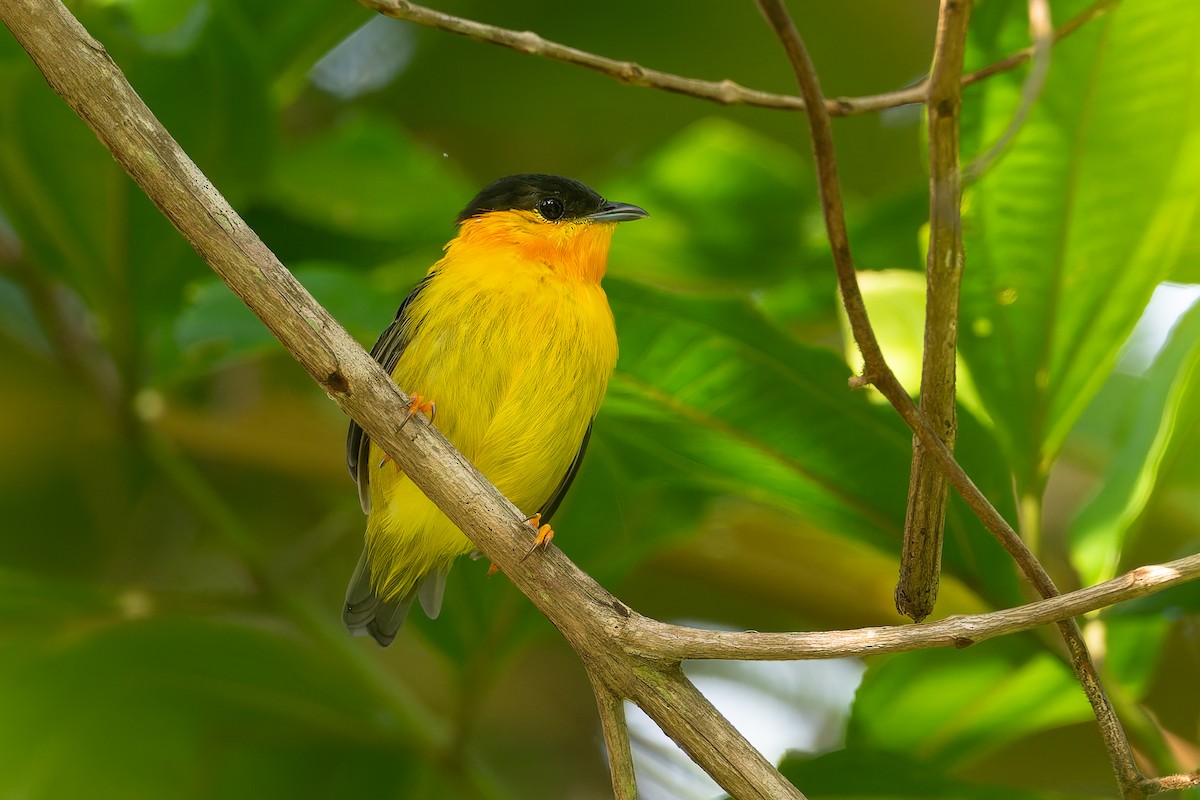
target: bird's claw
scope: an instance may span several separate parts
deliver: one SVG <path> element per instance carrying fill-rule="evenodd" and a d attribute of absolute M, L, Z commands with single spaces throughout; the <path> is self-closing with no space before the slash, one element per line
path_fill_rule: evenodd
<path fill-rule="evenodd" d="M 536 529 L 537 533 L 533 543 L 529 549 L 521 559 L 523 561 L 539 549 L 545 550 L 549 545 L 554 536 L 554 532 L 550 524 L 539 524 L 541 519 L 541 513 L 539 512 L 527 519 L 526 522 Z"/>
<path fill-rule="evenodd" d="M 405 426 L 414 415 L 419 412 L 424 413 L 432 425 L 436 412 L 436 403 L 433 401 L 427 401 L 422 395 L 414 393 L 410 397 L 410 404 L 407 411 L 407 414 L 400 424 L 399 430 L 403 430 Z M 386 464 L 392 461 L 391 457 L 385 453 L 376 468 L 381 468 Z M 399 471 L 399 464 L 395 466 Z"/>
<path fill-rule="evenodd" d="M 401 430 L 417 412 L 424 413 L 432 424 L 436 414 L 436 403 L 431 400 L 427 400 L 420 394 L 415 393 L 410 396 L 410 404 L 408 408 L 408 413 L 400 425 Z"/>

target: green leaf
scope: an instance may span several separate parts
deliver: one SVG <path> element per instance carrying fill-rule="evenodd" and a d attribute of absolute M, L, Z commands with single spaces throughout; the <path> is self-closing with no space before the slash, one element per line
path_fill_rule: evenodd
<path fill-rule="evenodd" d="M 1192 416 L 1184 405 L 1184 398 L 1196 392 L 1195 385 L 1200 383 L 1200 303 L 1176 322 L 1168 343 L 1159 353 L 1150 369 L 1139 379 L 1120 382 L 1111 393 L 1101 392 L 1096 402 L 1117 405 L 1124 398 L 1126 426 L 1118 431 L 1115 451 L 1092 499 L 1075 517 L 1069 529 L 1072 562 L 1085 584 L 1095 584 L 1117 575 L 1127 536 L 1136 533 L 1137 524 L 1157 487 L 1159 470 L 1178 433 L 1188 430 L 1188 426 L 1178 426 L 1180 417 Z"/>
<path fill-rule="evenodd" d="M 278 343 L 271 333 L 220 280 L 210 279 L 197 284 L 191 289 L 188 303 L 175 322 L 173 332 L 181 363 L 167 364 L 163 368 L 180 372 L 201 373 L 255 355 L 279 350 Z M 373 281 L 340 265 L 316 262 L 298 266 L 294 272 L 296 277 L 333 316 L 368 348 L 391 320 L 404 296 L 391 297 Z"/>
<path fill-rule="evenodd" d="M 679 478 L 718 491 L 729 491 L 803 514 L 814 522 L 881 545 L 894 542 L 903 513 L 908 439 L 894 413 L 874 406 L 847 387 L 848 369 L 833 353 L 796 343 L 765 320 L 747 303 L 731 299 L 670 294 L 612 279 L 606 285 L 620 333 L 622 353 L 605 404 L 609 432 L 643 453 L 642 457 L 669 462 Z"/>
<path fill-rule="evenodd" d="M 231 5 L 245 17 L 254 49 L 265 64 L 265 68 L 272 77 L 274 98 L 285 108 L 296 102 L 297 97 L 308 85 L 308 74 L 319 59 L 363 24 L 365 20 L 386 19 L 365 14 L 363 8 L 350 5 L 310 2 L 279 3 L 272 0 L 233 0 Z"/>
<path fill-rule="evenodd" d="M 903 190 L 892 196 L 852 211 L 848 224 L 858 270 L 906 269 L 923 272 L 927 237 L 929 206 L 927 188 L 921 185 Z M 832 271 L 832 255 L 826 255 L 828 270 Z"/>
<path fill-rule="evenodd" d="M 943 548 L 943 569 L 961 578 L 981 596 L 987 598 L 997 607 L 1012 607 L 1025 601 L 1017 571 L 1009 555 L 957 493 L 951 490 L 948 500 Z M 1011 480 L 1002 452 L 991 427 L 981 422 L 960 404 L 958 416 L 958 434 L 956 458 L 978 487 L 1006 520 L 1017 520 Z"/>
<path fill-rule="evenodd" d="M 50 621 L 60 622 L 65 618 L 90 613 L 111 613 L 115 606 L 112 600 L 96 590 L 73 582 L 63 581 L 6 568 L 0 568 L 0 620 L 4 620 L 6 624 L 33 622 L 40 625 Z"/>
<path fill-rule="evenodd" d="M 1106 646 L 1105 659 L 1105 668 L 1134 699 L 1141 700 L 1150 688 L 1164 655 L 1163 645 L 1175 622 L 1163 614 L 1120 614 L 1106 613 L 1103 619 Z"/>
<path fill-rule="evenodd" d="M 286 145 L 279 156 L 273 176 L 270 198 L 275 205 L 307 224 L 322 226 L 367 239 L 403 243 L 409 247 L 426 244 L 440 246 L 454 235 L 453 218 L 474 193 L 438 155 L 427 151 L 393 123 L 381 117 L 361 113 L 346 116 L 329 130 Z"/>
<path fill-rule="evenodd" d="M 0 795 L 36 798 L 75 797 L 291 797 L 313 793 L 342 797 L 370 787 L 398 794 L 412 762 L 404 756 L 404 738 L 394 719 L 379 709 L 357 679 L 338 671 L 320 651 L 294 638 L 248 624 L 177 616 L 136 621 L 118 620 L 29 644 L 7 639 L 0 665 L 0 704 L 5 710 L 5 724 L 0 727 Z"/>
<path fill-rule="evenodd" d="M 814 800 L 827 797 L 848 797 L 860 800 L 897 800 L 901 798 L 922 798 L 952 800 L 1038 800 L 1042 795 L 1009 787 L 974 784 L 952 775 L 937 760 L 924 760 L 896 752 L 855 748 L 839 750 L 812 759 L 790 754 L 779 764 L 780 769 L 791 782 Z"/>
<path fill-rule="evenodd" d="M 1028 637 L 1014 637 L 981 643 L 963 651 L 933 650 L 910 653 L 871 663 L 856 697 L 848 735 L 849 746 L 910 753 L 952 769 L 982 757 L 1005 743 L 1037 731 L 1063 726 L 1091 718 L 1090 708 L 1068 667 L 1052 654 L 1039 647 Z"/>
<path fill-rule="evenodd" d="M 848 366 L 832 352 L 800 344 L 764 319 L 749 303 L 731 298 L 675 294 L 611 278 L 606 284 L 620 336 L 621 354 L 596 430 L 623 462 L 638 464 L 636 485 L 652 484 L 704 490 L 709 496 L 729 493 L 781 509 L 833 534 L 866 542 L 892 555 L 897 551 L 904 510 L 912 437 L 890 408 L 871 403 L 863 393 L 848 389 Z M 1010 559 L 968 511 L 955 503 L 949 516 L 945 567 L 995 604 L 1007 605 L 1020 600 Z M 1011 518 L 1009 480 L 990 434 L 965 414 L 963 464 Z M 640 464 L 659 465 L 648 474 Z"/>
<path fill-rule="evenodd" d="M 908 270 L 890 269 L 863 272 L 859 273 L 859 283 L 874 331 L 889 365 L 906 390 L 915 398 L 919 394 L 924 346 L 924 328 L 926 293 L 926 282 L 923 273 Z M 987 419 L 969 370 L 959 356 L 956 368 L 956 393 L 958 402 L 982 419 Z M 843 308 L 839 308 L 839 317 L 842 327 L 843 348 L 847 362 L 855 373 L 862 373 L 863 360 L 855 341 Z M 880 402 L 885 402 L 881 394 L 873 387 L 868 391 Z"/>
<path fill-rule="evenodd" d="M 766 314 L 802 339 L 818 341 L 827 339 L 829 329 L 844 316 L 841 304 L 837 302 L 838 292 L 832 258 L 819 215 L 812 211 L 805 219 L 806 249 L 798 252 L 794 271 L 784 282 L 755 291 L 754 299 Z M 916 190 L 908 189 L 882 201 L 856 209 L 847 198 L 848 225 L 861 287 L 866 290 L 875 271 L 894 272 L 906 271 L 920 277 L 919 267 L 924 258 L 920 245 L 921 231 L 927 226 L 928 200 L 924 186 Z"/>
<path fill-rule="evenodd" d="M 96 262 L 108 249 L 108 220 L 95 200 L 117 179 L 118 168 L 88 129 L 48 87 L 32 63 L 28 59 L 3 62 L 1 80 L 6 89 L 0 96 L 0 206 L 21 242 L 23 259 L 71 283 L 84 297 L 94 301 L 109 293 Z M 0 48 L 21 50 L 10 36 L 2 38 Z M 54 137 L 45 136 L 47 130 L 55 131 Z"/>
<path fill-rule="evenodd" d="M 714 498 L 714 494 L 680 477 L 669 460 L 645 458 L 644 442 L 630 441 L 619 417 L 602 410 L 595 424 L 588 454 L 577 480 L 557 517 L 564 532 L 570 531 L 570 540 L 561 544 L 572 556 L 587 566 L 590 575 L 602 581 L 613 581 L 621 578 L 650 554 L 661 550 L 664 545 L 692 533 Z"/>
<path fill-rule="evenodd" d="M 1121 4 L 1057 45 L 1046 89 L 1009 151 L 970 193 L 966 233 L 967 264 L 963 286 L 961 347 L 1015 469 L 1020 490 L 1037 489 L 1065 437 L 1114 364 L 1118 351 L 1156 286 L 1179 259 L 1184 234 L 1191 228 L 1200 177 L 1200 161 L 1185 148 L 1197 130 L 1196 100 L 1200 74 L 1200 6 L 1188 0 L 1147 0 Z M 992 142 L 1007 125 L 1019 101 L 1023 77 L 1013 72 L 981 83 L 964 101 L 981 109 L 982 118 L 967 141 Z"/>
<path fill-rule="evenodd" d="M 1184 245 L 1181 255 L 1168 278 L 1172 282 L 1187 284 L 1200 284 L 1200 226 L 1194 226 Z M 1189 150 L 1194 156 L 1195 149 L 1194 141 Z"/>
<path fill-rule="evenodd" d="M 0 59 L 0 78 L 7 89 L 0 98 L 0 205 L 20 240 L 23 258 L 37 271 L 60 278 L 79 294 L 94 317 L 97 334 L 129 380 L 137 382 L 148 348 L 179 304 L 183 286 L 206 270 L 187 242 L 138 189 L 81 120 L 51 91 L 31 61 Z M 116 4 L 83 3 L 76 9 L 83 24 L 101 41 L 146 103 L 214 184 L 236 205 L 247 187 L 263 174 L 274 134 L 264 77 L 252 50 L 243 46 L 236 22 L 224 7 L 203 2 L 152 3 L 130 0 Z M 7 38 L 0 48 L 16 46 Z"/>
<path fill-rule="evenodd" d="M 1200 612 L 1200 581 L 1191 581 L 1133 600 L 1125 602 L 1106 611 L 1106 617 L 1127 616 L 1150 616 L 1170 620 L 1185 619 Z M 1181 557 L 1197 552 L 1197 537 L 1193 537 L 1180 553 Z"/>
<path fill-rule="evenodd" d="M 803 222 L 806 214 L 813 214 L 816 194 L 808 167 L 793 151 L 724 119 L 709 118 L 692 125 L 639 167 L 635 177 L 614 184 L 609 196 L 641 205 L 651 213 L 652 223 L 623 227 L 613 242 L 610 273 L 666 286 L 699 288 L 760 287 L 774 284 L 797 274 L 797 255 L 806 249 Z M 832 293 L 832 271 L 819 275 Z"/>

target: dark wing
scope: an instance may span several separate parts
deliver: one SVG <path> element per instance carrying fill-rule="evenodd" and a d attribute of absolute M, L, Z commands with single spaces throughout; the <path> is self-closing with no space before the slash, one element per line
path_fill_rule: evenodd
<path fill-rule="evenodd" d="M 433 275 L 427 275 L 414 288 L 399 307 L 395 319 L 380 336 L 370 352 L 390 376 L 398 363 L 408 343 L 407 333 L 412 331 L 405 332 L 406 312 L 410 304 L 427 285 Z M 370 512 L 369 468 L 370 437 L 353 419 L 349 426 L 346 445 L 347 466 L 351 476 L 357 481 L 360 504 L 365 514 Z"/>
<path fill-rule="evenodd" d="M 589 423 L 576 456 L 549 499 L 540 510 L 541 517 L 540 522 L 547 523 L 559 506 L 564 498 L 579 470 L 589 442 L 593 423 Z"/>

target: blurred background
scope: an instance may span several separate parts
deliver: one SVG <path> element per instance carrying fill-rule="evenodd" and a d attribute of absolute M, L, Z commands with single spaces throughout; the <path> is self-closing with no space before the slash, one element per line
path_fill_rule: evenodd
<path fill-rule="evenodd" d="M 551 626 L 484 560 L 455 567 L 440 620 L 415 615 L 387 651 L 342 631 L 339 608 L 365 525 L 342 449 L 347 420 L 146 200 L 6 33 L 0 37 L 0 722 L 0 798 L 243 798 L 296 797 L 599 798 L 611 795 L 591 691 L 579 662 Z M 815 630 L 900 623 L 893 606 L 911 438 L 890 408 L 847 386 L 854 354 L 845 341 L 801 115 L 709 104 L 376 16 L 348 0 L 75 0 L 69 4 L 192 158 L 311 292 L 367 347 L 453 234 L 453 216 L 487 182 L 513 172 L 566 173 L 653 215 L 616 233 L 607 281 L 622 353 L 579 480 L 555 521 L 557 545 L 611 591 L 646 615 L 705 627 Z M 1125 0 L 1055 47 L 1048 85 L 1021 133 L 967 194 L 967 265 L 961 322 L 960 462 L 1042 557 L 1064 591 L 1200 549 L 1200 237 L 1193 219 L 1200 188 L 1200 7 L 1189 0 Z M 801 664 L 692 663 L 686 668 L 704 691 L 809 797 L 1098 798 L 1118 796 L 1094 721 L 1050 630 L 945 651 Z M 655 68 L 790 94 L 792 72 L 753 3 L 520 3 L 444 0 L 436 8 Z M 888 358 L 914 387 L 919 355 L 927 197 L 921 109 L 903 108 L 834 122 L 856 260 Z M 1087 635 L 1143 767 L 1153 775 L 1200 764 L 1200 591 L 1191 584 L 1087 618 Z M 791 4 L 830 96 L 885 92 L 919 81 L 930 61 L 937 9 L 935 0 Z M 955 497 L 948 513 L 944 578 L 936 617 L 1007 607 L 1029 599 L 1009 560 Z M 630 715 L 645 798 L 721 796 L 643 716 Z M 1017 111 L 1025 68 L 974 85 L 964 95 L 963 158 L 986 151 Z M 967 63 L 978 68 L 1028 45 L 1024 2 L 978 0 Z M 1053 0 L 1056 25 L 1087 9 L 1081 0 Z"/>

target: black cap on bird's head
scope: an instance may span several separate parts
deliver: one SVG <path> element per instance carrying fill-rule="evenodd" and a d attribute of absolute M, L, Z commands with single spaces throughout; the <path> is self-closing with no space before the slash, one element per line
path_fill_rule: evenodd
<path fill-rule="evenodd" d="M 535 213 L 546 222 L 581 221 L 606 222 L 628 221 L 648 216 L 646 211 L 635 205 L 607 201 L 585 184 L 569 178 L 540 174 L 520 174 L 499 179 L 483 189 L 457 217 L 456 223 L 462 223 L 472 218 L 496 211 L 527 211 Z"/>

